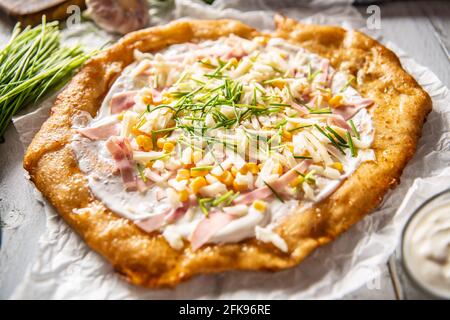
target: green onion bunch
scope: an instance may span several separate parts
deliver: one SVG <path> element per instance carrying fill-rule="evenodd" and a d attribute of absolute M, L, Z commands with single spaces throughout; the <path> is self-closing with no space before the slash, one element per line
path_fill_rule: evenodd
<path fill-rule="evenodd" d="M 75 70 L 85 62 L 89 55 L 84 53 L 80 46 L 64 47 L 60 45 L 60 34 L 57 22 L 46 23 L 45 17 L 43 17 L 42 23 L 34 28 L 28 26 L 22 30 L 19 23 L 14 27 L 10 41 L 6 45 L 0 52 L 0 137 L 3 137 L 8 125 L 15 114 L 23 108 L 38 101 L 49 92 L 59 89 L 69 80 Z"/>

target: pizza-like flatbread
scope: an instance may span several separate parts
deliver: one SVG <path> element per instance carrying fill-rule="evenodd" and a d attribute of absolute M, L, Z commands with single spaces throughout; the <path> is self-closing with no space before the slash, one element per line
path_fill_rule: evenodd
<path fill-rule="evenodd" d="M 114 213 L 92 195 L 87 185 L 87 178 L 81 171 L 70 144 L 74 136 L 73 119 L 85 111 L 94 117 L 113 83 L 125 68 L 134 61 L 134 51 L 157 52 L 171 45 L 217 39 L 233 34 L 248 40 L 263 34 L 237 21 L 228 20 L 210 21 L 197 20 L 177 22 L 132 33 L 87 62 L 57 99 L 51 111 L 51 115 L 34 138 L 25 155 L 24 166 L 36 186 L 92 249 L 100 253 L 131 283 L 149 287 L 173 286 L 197 274 L 220 272 L 233 269 L 244 270 L 279 270 L 297 265 L 313 250 L 333 240 L 375 208 L 389 189 L 395 187 L 405 166 L 414 153 L 425 120 L 432 107 L 430 97 L 402 67 L 395 54 L 376 41 L 358 31 L 350 31 L 337 27 L 301 24 L 291 19 L 276 17 L 276 32 L 264 36 L 283 38 L 327 59 L 335 70 L 345 72 L 358 78 L 356 88 L 362 96 L 374 99 L 376 107 L 367 108 L 372 118 L 374 133 L 372 146 L 376 160 L 362 163 L 330 196 L 308 209 L 286 216 L 274 230 L 287 244 L 287 253 L 269 244 L 250 238 L 237 243 L 207 244 L 194 251 L 187 243 L 182 250 L 173 249 L 160 233 L 146 233 L 131 221 Z"/>

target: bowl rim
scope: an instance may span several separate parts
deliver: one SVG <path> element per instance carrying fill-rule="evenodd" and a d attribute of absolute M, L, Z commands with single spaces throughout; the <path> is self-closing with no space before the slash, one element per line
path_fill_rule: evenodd
<path fill-rule="evenodd" d="M 439 295 L 436 293 L 423 286 L 417 278 L 416 278 L 408 267 L 405 258 L 404 251 L 405 241 L 405 237 L 406 233 L 412 222 L 419 212 L 429 204 L 438 198 L 450 192 L 450 188 L 447 188 L 437 193 L 431 197 L 426 200 L 416 208 L 409 218 L 404 227 L 402 231 L 401 238 L 401 244 L 400 248 L 401 258 L 401 262 L 404 270 L 408 278 L 413 284 L 416 288 L 426 294 L 432 298 L 436 298 L 445 300 L 450 298 L 450 297 L 446 297 Z"/>

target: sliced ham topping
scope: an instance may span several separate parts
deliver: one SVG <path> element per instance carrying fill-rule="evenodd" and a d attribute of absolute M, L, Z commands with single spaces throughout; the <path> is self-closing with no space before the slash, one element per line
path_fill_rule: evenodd
<path fill-rule="evenodd" d="M 77 129 L 76 132 L 90 139 L 91 140 L 105 140 L 112 136 L 115 136 L 119 134 L 120 128 L 119 124 L 116 121 L 115 123 L 111 123 L 94 127 L 89 127 Z"/>
<path fill-rule="evenodd" d="M 175 209 L 171 209 L 168 213 L 167 211 L 165 219 L 168 223 L 172 223 L 176 221 L 182 217 L 187 211 L 189 208 L 189 204 L 187 203 L 183 203 L 183 206 L 179 207 Z"/>
<path fill-rule="evenodd" d="M 334 125 L 342 128 L 346 130 L 351 130 L 351 128 L 347 122 L 345 120 L 340 114 L 332 114 L 328 115 L 327 123 L 329 126 Z"/>
<path fill-rule="evenodd" d="M 247 193 L 243 194 L 236 198 L 233 202 L 235 204 L 251 204 L 256 200 L 261 200 L 267 198 L 272 195 L 272 191 L 266 186 L 264 186 Z"/>
<path fill-rule="evenodd" d="M 318 83 L 325 84 L 329 83 L 328 82 L 329 70 L 329 62 L 328 60 L 324 60 L 321 65 L 320 71 L 321 71 L 319 75 L 318 75 L 316 79 Z"/>
<path fill-rule="evenodd" d="M 110 101 L 110 110 L 111 114 L 115 114 L 128 110 L 134 106 L 135 104 L 134 98 L 138 92 L 139 91 L 125 91 L 127 92 L 123 92 L 115 94 L 114 94 L 111 100 Z"/>
<path fill-rule="evenodd" d="M 179 219 L 185 214 L 189 207 L 189 204 L 183 204 L 183 206 L 175 209 L 168 209 L 162 213 L 158 214 L 152 216 L 136 222 L 136 224 L 143 230 L 149 233 L 159 229 L 165 225 L 176 222 Z"/>
<path fill-rule="evenodd" d="M 126 190 L 136 190 L 137 186 L 136 178 L 134 172 L 132 161 L 132 152 L 130 144 L 127 138 L 113 136 L 107 140 L 106 145 L 107 148 L 112 155 L 116 165 L 117 169 L 119 169 L 124 185 Z"/>
<path fill-rule="evenodd" d="M 163 226 L 165 222 L 165 213 L 162 213 L 155 215 L 136 222 L 135 223 L 137 226 L 146 232 L 150 233 L 156 230 L 157 230 Z"/>
<path fill-rule="evenodd" d="M 145 182 L 141 179 L 136 179 L 137 183 L 137 188 L 139 192 L 143 193 L 150 189 L 154 185 L 153 182 L 152 182 L 148 180 Z"/>
<path fill-rule="evenodd" d="M 282 191 L 291 181 L 295 179 L 298 175 L 297 171 L 304 173 L 309 166 L 310 161 L 306 160 L 301 162 L 281 176 L 279 179 L 269 185 L 273 188 L 273 189 L 282 193 Z M 261 200 L 266 198 L 272 195 L 272 192 L 268 186 L 264 186 L 242 195 L 236 198 L 233 203 L 236 204 L 250 204 L 257 200 Z"/>
<path fill-rule="evenodd" d="M 314 108 L 318 107 L 316 105 L 318 99 L 317 96 L 314 96 L 307 104 L 308 108 L 316 109 Z"/>
<path fill-rule="evenodd" d="M 209 214 L 209 217 L 204 219 L 199 222 L 191 237 L 191 242 L 192 250 L 196 250 L 206 243 L 221 229 L 233 220 L 235 217 L 231 215 L 218 211 Z"/>
<path fill-rule="evenodd" d="M 361 98 L 363 99 L 359 99 L 348 101 L 346 101 L 343 105 L 333 109 L 333 113 L 340 115 L 346 120 L 350 119 L 361 109 L 366 108 L 372 105 L 374 101 L 370 99 Z"/>
<path fill-rule="evenodd" d="M 290 103 L 292 107 L 301 113 L 302 115 L 307 114 L 308 114 L 308 109 L 305 107 L 296 103 L 297 102 L 291 101 Z"/>

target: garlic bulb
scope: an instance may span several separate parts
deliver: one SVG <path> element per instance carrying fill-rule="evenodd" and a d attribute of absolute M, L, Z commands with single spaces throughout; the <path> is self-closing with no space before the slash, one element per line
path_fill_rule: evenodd
<path fill-rule="evenodd" d="M 86 3 L 88 9 L 87 14 L 98 26 L 110 32 L 123 34 L 146 27 L 149 22 L 149 5 L 147 0 L 87 0 Z"/>

